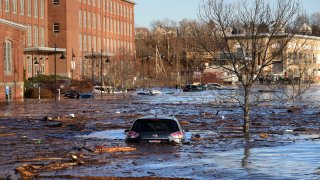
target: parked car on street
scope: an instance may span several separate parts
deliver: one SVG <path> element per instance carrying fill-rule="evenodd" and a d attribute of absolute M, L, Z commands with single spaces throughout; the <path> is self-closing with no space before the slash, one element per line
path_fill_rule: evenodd
<path fill-rule="evenodd" d="M 202 85 L 198 85 L 190 84 L 188 85 L 187 85 L 183 88 L 183 92 L 195 92 L 204 91 L 205 89 Z"/>
<path fill-rule="evenodd" d="M 180 125 L 178 119 L 173 116 L 160 116 L 154 115 L 156 116 L 147 116 L 141 117 L 135 120 L 130 130 L 126 130 L 126 142 L 130 143 L 133 142 L 139 143 L 137 142 L 158 143 L 168 143 L 179 144 L 184 142 L 185 138 L 185 134 Z"/>

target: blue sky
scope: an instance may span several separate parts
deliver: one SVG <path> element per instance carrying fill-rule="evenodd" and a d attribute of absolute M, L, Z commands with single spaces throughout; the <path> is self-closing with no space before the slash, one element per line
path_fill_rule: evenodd
<path fill-rule="evenodd" d="M 150 23 L 154 20 L 170 19 L 178 22 L 183 19 L 197 19 L 198 4 L 203 0 L 133 0 L 136 2 L 135 9 L 135 25 L 138 27 L 150 27 Z M 303 5 L 307 12 L 308 13 L 320 12 L 320 0 L 302 0 Z M 232 0 L 225 0 L 230 1 Z"/>

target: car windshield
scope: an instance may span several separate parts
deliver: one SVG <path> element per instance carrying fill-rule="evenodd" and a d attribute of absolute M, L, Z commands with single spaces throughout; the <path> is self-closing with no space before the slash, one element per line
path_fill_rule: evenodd
<path fill-rule="evenodd" d="M 133 124 L 132 130 L 138 132 L 158 132 L 171 133 L 179 131 L 179 128 L 177 124 L 174 120 L 155 120 L 145 119 L 142 119 L 135 121 L 134 126 Z"/>

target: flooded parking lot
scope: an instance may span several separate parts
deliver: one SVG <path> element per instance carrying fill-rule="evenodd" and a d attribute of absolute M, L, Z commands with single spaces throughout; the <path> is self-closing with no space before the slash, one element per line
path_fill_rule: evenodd
<path fill-rule="evenodd" d="M 163 94 L 155 96 L 140 96 L 133 92 L 128 93 L 125 98 L 121 95 L 104 95 L 102 101 L 98 95 L 95 99 L 62 99 L 57 102 L 50 100 L 27 100 L 23 103 L 18 103 L 1 106 L 0 133 L 1 170 L 0 177 L 18 178 L 25 173 L 25 177 L 50 178 L 59 177 L 63 179 L 69 179 L 119 177 L 156 177 L 204 179 L 320 179 L 320 157 L 317 152 L 320 144 L 319 98 L 307 98 L 293 105 L 300 111 L 288 112 L 288 108 L 294 103 L 288 102 L 267 101 L 252 110 L 251 135 L 249 139 L 242 138 L 242 130 L 241 109 L 231 101 L 219 98 L 222 92 L 209 91 L 189 93 L 185 93 L 175 89 L 162 89 Z M 187 135 L 187 143 L 178 146 L 165 144 L 128 144 L 124 142 L 125 135 L 124 130 L 130 127 L 134 119 L 140 116 L 154 113 L 176 115 Z"/>

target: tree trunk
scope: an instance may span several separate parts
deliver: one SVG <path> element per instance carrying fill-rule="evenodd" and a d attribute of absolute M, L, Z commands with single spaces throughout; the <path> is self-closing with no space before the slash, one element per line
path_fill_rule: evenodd
<path fill-rule="evenodd" d="M 250 103 L 250 90 L 247 88 L 245 88 L 244 91 L 245 91 L 244 98 L 244 105 L 243 109 L 244 113 L 244 117 L 243 132 L 244 132 L 246 136 L 247 135 L 249 134 L 250 122 L 250 108 L 251 110 Z"/>

